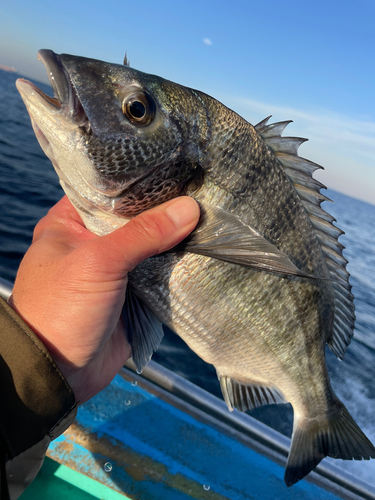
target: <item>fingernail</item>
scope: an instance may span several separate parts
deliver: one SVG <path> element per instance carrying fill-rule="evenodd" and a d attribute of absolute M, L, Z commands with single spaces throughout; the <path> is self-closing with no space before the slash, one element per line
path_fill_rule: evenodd
<path fill-rule="evenodd" d="M 166 208 L 166 212 L 168 215 L 178 227 L 183 227 L 188 225 L 197 220 L 199 216 L 199 206 L 197 202 L 191 198 L 184 196 L 175 200 L 169 205 Z"/>

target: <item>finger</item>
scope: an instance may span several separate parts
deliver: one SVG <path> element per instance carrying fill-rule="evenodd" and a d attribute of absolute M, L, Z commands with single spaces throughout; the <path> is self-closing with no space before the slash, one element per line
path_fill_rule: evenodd
<path fill-rule="evenodd" d="M 91 242 L 94 245 L 100 245 L 105 253 L 105 267 L 109 267 L 114 271 L 121 269 L 121 273 L 129 272 L 140 262 L 153 255 L 169 250 L 183 240 L 195 227 L 199 219 L 199 204 L 190 197 L 179 197 L 149 210 L 135 217 L 124 226 L 110 234 Z"/>
<path fill-rule="evenodd" d="M 59 218 L 66 218 L 74 220 L 83 224 L 81 218 L 69 199 L 65 194 L 62 199 L 58 202 L 49 210 L 48 215 Z"/>
<path fill-rule="evenodd" d="M 54 232 L 71 233 L 71 235 L 77 235 L 88 237 L 86 238 L 95 237 L 85 227 L 83 222 L 80 216 L 66 195 L 48 211 L 47 215 L 40 220 L 34 229 L 33 242 L 37 241 L 42 235 L 45 235 L 46 230 L 50 233 Z"/>

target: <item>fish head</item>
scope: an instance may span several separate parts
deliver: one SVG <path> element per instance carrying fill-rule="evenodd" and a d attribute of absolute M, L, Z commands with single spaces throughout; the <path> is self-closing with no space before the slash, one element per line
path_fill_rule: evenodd
<path fill-rule="evenodd" d="M 48 96 L 33 84 L 23 79 L 17 80 L 17 86 L 29 112 L 37 139 L 54 166 L 64 190 L 81 215 L 87 227 L 98 234 L 104 234 L 124 224 L 132 217 L 145 210 L 181 194 L 185 186 L 200 177 L 205 145 L 207 141 L 208 119 L 202 100 L 197 92 L 156 76 L 147 74 L 125 66 L 66 54 L 58 55 L 49 50 L 40 50 L 37 55 L 45 65 L 54 94 L 53 98 Z"/>

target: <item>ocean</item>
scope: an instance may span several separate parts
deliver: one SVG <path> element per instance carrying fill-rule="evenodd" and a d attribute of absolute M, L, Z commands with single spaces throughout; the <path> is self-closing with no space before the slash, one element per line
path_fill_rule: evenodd
<path fill-rule="evenodd" d="M 15 87 L 15 81 L 22 75 L 0 71 L 0 276 L 10 281 L 14 281 L 20 261 L 30 245 L 34 226 L 63 195 L 58 179 L 51 164 L 42 151 L 34 135 L 26 109 Z M 346 247 L 345 255 L 349 262 L 348 269 L 351 275 L 357 315 L 355 335 L 343 361 L 339 361 L 327 348 L 327 363 L 334 389 L 365 433 L 375 443 L 375 273 L 375 206 L 352 198 L 329 189 L 326 194 L 334 203 L 325 202 L 323 207 L 338 220 L 338 226 L 347 233 L 339 239 Z M 187 379 L 220 397 L 221 393 L 214 368 L 206 364 L 191 351 L 178 336 L 166 329 L 163 342 L 153 359 Z M 290 405 L 272 405 L 254 410 L 249 414 L 287 435 L 291 434 L 292 410 Z M 334 460 L 335 464 L 349 471 L 364 480 L 375 485 L 375 460 L 362 462 Z M 50 86 L 34 81 L 44 91 L 51 94 Z"/>

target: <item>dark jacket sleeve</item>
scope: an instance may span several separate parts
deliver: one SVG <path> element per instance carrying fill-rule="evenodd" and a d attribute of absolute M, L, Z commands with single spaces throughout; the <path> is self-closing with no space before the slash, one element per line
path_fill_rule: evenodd
<path fill-rule="evenodd" d="M 0 498 L 15 500 L 32 481 L 41 467 L 49 443 L 67 429 L 76 416 L 76 403 L 74 394 L 45 347 L 35 334 L 6 302 L 0 298 L 0 485 Z"/>

